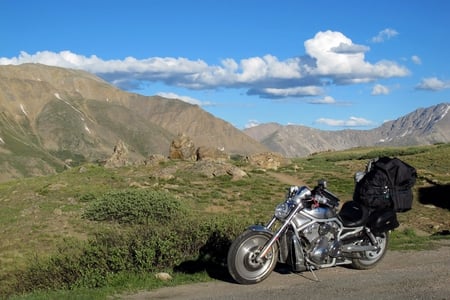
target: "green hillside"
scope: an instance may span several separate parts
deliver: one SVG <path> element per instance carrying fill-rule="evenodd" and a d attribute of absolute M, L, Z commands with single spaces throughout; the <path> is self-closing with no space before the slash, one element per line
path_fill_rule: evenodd
<path fill-rule="evenodd" d="M 183 263 L 183 259 L 188 260 L 214 256 L 227 241 L 253 222 L 265 222 L 271 217 L 275 205 L 282 201 L 287 187 L 294 182 L 311 186 L 319 179 L 327 178 L 329 189 L 344 202 L 351 198 L 353 190 L 353 176 L 356 171 L 363 170 L 368 159 L 384 155 L 398 157 L 416 168 L 419 176 L 414 192 L 413 210 L 398 215 L 401 228 L 426 236 L 435 234 L 446 235 L 450 229 L 450 209 L 448 196 L 450 191 L 450 143 L 438 145 L 402 148 L 359 148 L 346 151 L 320 153 L 304 158 L 293 159 L 291 164 L 275 171 L 259 170 L 237 158 L 229 162 L 245 171 L 249 175 L 235 182 L 227 175 L 209 178 L 196 170 L 196 162 L 168 161 L 153 165 L 109 169 L 93 164 L 79 166 L 55 175 L 19 179 L 0 184 L 0 298 L 18 290 L 26 293 L 30 289 L 24 282 L 30 279 L 30 267 L 35 268 L 46 258 L 65 257 L 65 250 L 75 258 L 77 252 L 85 251 L 87 243 L 91 249 L 96 242 L 108 240 L 111 245 L 119 240 L 123 243 L 133 235 L 143 234 L 152 227 L 151 236 L 160 236 L 162 242 L 174 241 L 165 248 L 174 262 Z M 120 206 L 138 196 L 142 191 L 156 193 L 164 205 L 155 200 L 154 206 L 143 206 L 139 210 L 141 215 L 116 216 L 111 218 L 99 217 L 105 207 L 109 209 L 108 214 L 124 208 L 113 207 L 115 197 L 119 197 Z M 160 263 L 140 270 L 140 274 L 174 267 L 166 264 L 163 258 L 158 258 Z M 162 217 L 166 209 L 183 212 L 170 219 Z M 104 274 L 97 274 L 102 280 L 97 281 L 98 286 L 111 284 Z M 184 253 L 180 256 L 170 245 L 182 245 Z M 149 242 L 138 249 L 150 251 L 153 244 Z M 20 289 L 15 281 L 19 278 L 23 281 Z M 73 287 L 66 283 L 54 287 Z M 77 282 L 78 286 L 93 286 Z M 34 282 L 36 287 L 44 283 Z M 163 214 L 155 215 L 159 209 Z M 174 234 L 166 236 L 172 229 Z M 92 210 L 95 205 L 99 211 Z M 129 249 L 129 245 L 121 245 Z"/>

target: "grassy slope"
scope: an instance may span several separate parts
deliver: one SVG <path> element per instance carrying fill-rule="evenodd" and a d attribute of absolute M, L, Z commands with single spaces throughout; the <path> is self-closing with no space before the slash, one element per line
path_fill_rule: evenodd
<path fill-rule="evenodd" d="M 268 173 L 253 169 L 243 163 L 237 163 L 251 176 L 239 181 L 232 181 L 227 177 L 209 178 L 193 173 L 187 169 L 192 163 L 170 161 L 157 166 L 131 167 L 116 169 L 105 169 L 99 166 L 89 165 L 72 169 L 57 175 L 16 180 L 0 184 L 0 276 L 27 263 L 27 259 L 35 254 L 42 255 L 54 252 L 57 244 L 65 238 L 85 239 L 100 226 L 81 219 L 82 210 L 93 195 L 100 195 L 113 189 L 122 189 L 128 187 L 166 189 L 188 203 L 192 209 L 213 214 L 231 214 L 248 215 L 252 218 L 265 221 L 271 216 L 274 206 L 283 199 L 287 184 Z M 329 181 L 329 189 L 339 196 L 343 202 L 351 198 L 353 187 L 353 175 L 355 171 L 362 170 L 369 158 L 384 155 L 397 156 L 415 167 L 420 175 L 415 190 L 415 197 L 413 210 L 399 215 L 401 226 L 429 234 L 450 229 L 450 211 L 446 208 L 420 204 L 418 190 L 437 184 L 447 188 L 450 184 L 450 144 L 442 145 L 403 148 L 386 148 L 356 149 L 333 153 L 322 153 L 307 158 L 295 159 L 292 164 L 275 172 L 286 175 L 312 186 L 318 179 L 325 178 Z M 174 179 L 164 180 L 157 176 L 162 169 L 166 173 L 176 171 Z M 449 201 L 443 197 L 441 201 Z"/>

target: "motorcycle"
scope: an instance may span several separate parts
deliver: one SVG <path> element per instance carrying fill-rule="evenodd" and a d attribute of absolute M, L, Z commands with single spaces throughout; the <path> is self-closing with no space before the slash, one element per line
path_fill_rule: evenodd
<path fill-rule="evenodd" d="M 295 272 L 311 271 L 315 277 L 314 270 L 342 265 L 349 265 L 357 269 L 370 269 L 380 262 L 386 253 L 389 241 L 389 231 L 399 226 L 395 211 L 389 208 L 374 210 L 355 201 L 347 201 L 339 211 L 339 199 L 327 189 L 326 181 L 320 180 L 317 185 L 312 189 L 305 186 L 291 186 L 286 195 L 285 201 L 278 205 L 271 220 L 265 225 L 253 225 L 248 228 L 233 241 L 228 251 L 227 260 L 228 271 L 237 283 L 244 284 L 255 284 L 267 279 L 278 263 L 287 265 Z"/>

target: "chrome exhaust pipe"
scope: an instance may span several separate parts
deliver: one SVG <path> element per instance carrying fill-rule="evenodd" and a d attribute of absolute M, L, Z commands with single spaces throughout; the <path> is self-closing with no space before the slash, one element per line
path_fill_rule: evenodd
<path fill-rule="evenodd" d="M 370 251 L 378 251 L 379 249 L 379 247 L 371 245 L 364 246 L 356 245 L 344 245 L 341 250 L 342 252 L 349 253 L 359 252 Z"/>

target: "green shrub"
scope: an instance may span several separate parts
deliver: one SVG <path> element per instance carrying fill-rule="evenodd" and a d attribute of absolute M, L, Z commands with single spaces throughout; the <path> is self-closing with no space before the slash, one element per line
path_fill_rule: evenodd
<path fill-rule="evenodd" d="M 158 191 L 143 189 L 126 189 L 128 190 L 112 191 L 107 193 L 95 201 L 91 203 L 84 213 L 82 217 L 95 221 L 115 221 L 119 223 L 140 224 L 148 224 L 152 220 L 156 220 L 165 223 L 174 218 L 186 212 L 186 208 L 176 199 L 172 195 L 168 193 Z"/>
<path fill-rule="evenodd" d="M 32 258 L 26 270 L 15 273 L 15 292 L 25 293 L 38 290 L 84 288 L 95 288 L 107 286 L 117 276 L 121 274 L 135 274 L 156 272 L 160 270 L 173 269 L 180 271 L 192 272 L 179 267 L 186 261 L 194 261 L 202 265 L 211 263 L 224 265 L 229 246 L 234 238 L 245 229 L 248 224 L 248 219 L 238 219 L 228 216 L 217 216 L 186 214 L 163 225 L 135 225 L 127 228 L 119 227 L 101 231 L 85 242 L 80 242 L 76 240 L 65 240 L 56 253 L 46 258 Z"/>

